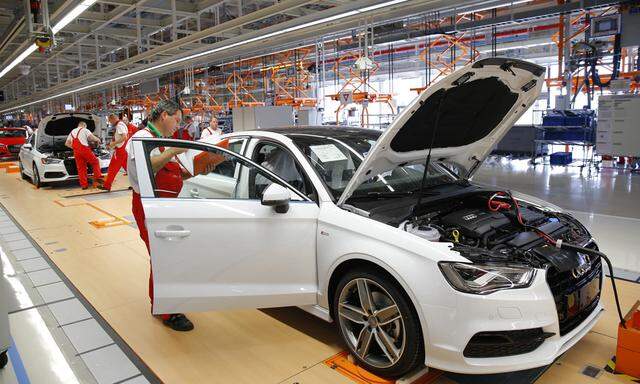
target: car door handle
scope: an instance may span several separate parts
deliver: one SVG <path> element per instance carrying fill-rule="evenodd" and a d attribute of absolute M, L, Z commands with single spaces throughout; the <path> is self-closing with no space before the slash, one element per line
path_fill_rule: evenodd
<path fill-rule="evenodd" d="M 190 236 L 191 232 L 190 230 L 156 230 L 155 232 L 155 236 L 159 238 L 165 238 L 169 239 L 176 238 L 184 238 Z"/>
<path fill-rule="evenodd" d="M 194 188 L 195 189 L 191 189 L 190 192 L 191 197 L 195 198 L 199 198 L 199 193 L 198 189 Z"/>

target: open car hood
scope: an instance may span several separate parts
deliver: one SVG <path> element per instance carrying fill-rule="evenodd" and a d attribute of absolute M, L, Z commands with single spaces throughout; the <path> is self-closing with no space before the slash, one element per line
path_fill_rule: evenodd
<path fill-rule="evenodd" d="M 64 143 L 67 137 L 72 130 L 77 127 L 79 122 L 84 121 L 87 125 L 87 129 L 100 138 L 102 126 L 102 122 L 99 116 L 89 113 L 60 113 L 44 117 L 39 124 L 36 136 L 36 144 L 37 148 L 45 147 L 47 151 L 56 150 L 62 150 L 66 149 Z"/>
<path fill-rule="evenodd" d="M 529 108 L 540 94 L 545 71 L 543 67 L 522 60 L 502 58 L 487 58 L 468 65 L 446 77 L 426 90 L 399 114 L 386 131 L 382 134 L 358 168 L 337 203 L 343 204 L 361 184 L 370 178 L 401 165 L 424 164 L 431 146 L 431 161 L 445 163 L 458 169 L 460 177 L 469 178 L 490 152 L 494 146 Z"/>

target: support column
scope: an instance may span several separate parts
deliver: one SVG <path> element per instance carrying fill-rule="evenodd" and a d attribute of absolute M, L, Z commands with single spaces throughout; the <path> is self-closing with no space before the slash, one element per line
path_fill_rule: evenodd
<path fill-rule="evenodd" d="M 172 41 L 176 41 L 177 39 L 177 23 L 176 4 L 176 0 L 171 0 L 172 22 L 171 37 Z"/>
<path fill-rule="evenodd" d="M 100 69 L 101 67 L 100 51 L 99 46 L 99 38 L 97 32 L 95 35 L 94 33 L 95 49 L 95 53 L 96 57 L 95 59 L 96 65 L 96 69 Z"/>

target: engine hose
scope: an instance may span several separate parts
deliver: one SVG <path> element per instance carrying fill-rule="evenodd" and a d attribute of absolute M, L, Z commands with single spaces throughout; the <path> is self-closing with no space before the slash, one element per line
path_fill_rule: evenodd
<path fill-rule="evenodd" d="M 591 255 L 598 256 L 606 262 L 610 273 L 610 278 L 612 285 L 616 306 L 620 321 L 621 326 L 626 329 L 626 325 L 621 309 L 617 290 L 612 265 L 609 259 L 606 255 L 601 252 L 595 250 L 566 243 L 561 240 L 554 241 L 557 248 L 574 251 Z"/>

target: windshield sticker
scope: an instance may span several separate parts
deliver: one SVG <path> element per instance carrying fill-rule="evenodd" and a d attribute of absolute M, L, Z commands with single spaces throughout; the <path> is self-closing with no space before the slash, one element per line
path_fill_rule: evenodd
<path fill-rule="evenodd" d="M 326 144 L 324 145 L 320 145 L 310 146 L 311 151 L 316 155 L 321 162 L 326 163 L 330 162 L 348 160 L 344 153 L 333 144 Z"/>

